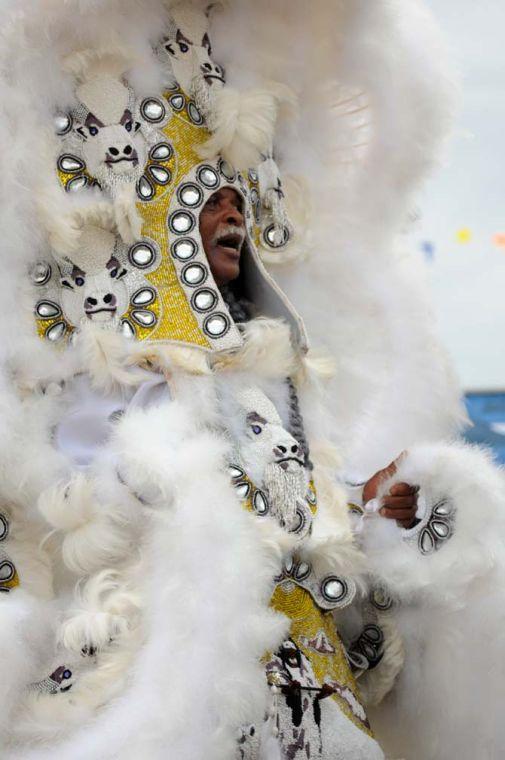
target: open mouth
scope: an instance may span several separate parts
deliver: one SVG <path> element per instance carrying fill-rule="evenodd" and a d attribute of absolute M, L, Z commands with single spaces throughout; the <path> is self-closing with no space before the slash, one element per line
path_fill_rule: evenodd
<path fill-rule="evenodd" d="M 244 239 L 242 235 L 238 233 L 229 233 L 218 238 L 216 242 L 218 247 L 220 248 L 225 252 L 235 257 L 239 257 Z"/>
<path fill-rule="evenodd" d="M 93 310 L 85 310 L 86 312 L 86 316 L 91 319 L 94 315 L 96 315 L 100 313 L 108 313 L 113 314 L 117 311 L 117 307 L 101 307 L 101 308 Z"/>

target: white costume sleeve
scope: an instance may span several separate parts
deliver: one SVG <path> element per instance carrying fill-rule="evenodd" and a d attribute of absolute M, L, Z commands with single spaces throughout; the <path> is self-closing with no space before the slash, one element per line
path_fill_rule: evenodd
<path fill-rule="evenodd" d="M 394 477 L 382 485 L 378 498 L 397 481 L 420 485 L 418 524 L 410 530 L 403 530 L 393 521 L 374 515 L 363 518 L 360 538 L 367 557 L 372 586 L 376 584 L 388 590 L 393 602 L 390 615 L 403 642 L 405 653 L 403 669 L 397 673 L 392 692 L 371 715 L 379 737 L 388 755 L 416 760 L 432 760 L 447 757 L 495 759 L 502 756 L 505 734 L 501 712 L 504 696 L 503 632 L 505 624 L 505 499 L 502 474 L 484 451 L 461 443 L 413 446 L 402 460 Z M 376 668 L 365 671 L 363 684 L 372 704 L 379 701 L 386 662 L 381 662 Z M 479 717 L 474 721 L 467 720 L 471 714 Z M 384 661 L 389 650 L 385 641 Z"/>
<path fill-rule="evenodd" d="M 473 580 L 485 575 L 504 551 L 505 501 L 503 476 L 483 451 L 461 443 L 414 446 L 401 461 L 394 477 L 384 482 L 378 494 L 378 500 L 394 483 L 406 482 L 420 486 L 418 515 L 419 522 L 409 530 L 401 529 L 394 521 L 372 516 L 364 521 L 362 536 L 371 574 L 387 587 L 394 596 L 401 600 L 418 593 L 437 599 L 464 599 L 466 589 Z"/>

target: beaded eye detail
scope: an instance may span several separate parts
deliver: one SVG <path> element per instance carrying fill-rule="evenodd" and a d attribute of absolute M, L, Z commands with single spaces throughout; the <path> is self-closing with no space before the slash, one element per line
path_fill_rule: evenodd
<path fill-rule="evenodd" d="M 262 427 L 258 425 L 252 425 L 251 428 L 254 434 L 257 435 L 261 434 L 262 430 Z"/>

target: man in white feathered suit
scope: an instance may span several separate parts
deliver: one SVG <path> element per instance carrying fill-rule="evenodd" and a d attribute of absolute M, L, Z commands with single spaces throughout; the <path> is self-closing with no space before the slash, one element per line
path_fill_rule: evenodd
<path fill-rule="evenodd" d="M 499 758 L 505 744 L 498 710 L 503 692 L 503 477 L 483 453 L 453 441 L 461 415 L 458 393 L 431 328 L 420 272 L 398 246 L 418 181 L 432 159 L 452 108 L 442 49 L 430 18 L 416 2 L 232 2 L 221 4 L 123 0 L 35 0 L 4 4 L 1 14 L 3 187 L 0 581 L 0 739 L 3 757 L 147 758 L 383 758 L 434 758 Z M 261 261 L 276 268 L 276 278 L 303 313 L 313 344 L 324 344 L 336 363 L 308 348 L 304 324 Z"/>

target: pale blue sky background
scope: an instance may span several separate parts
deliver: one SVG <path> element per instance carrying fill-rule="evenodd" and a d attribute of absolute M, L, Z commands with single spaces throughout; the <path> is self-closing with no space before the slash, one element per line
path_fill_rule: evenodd
<path fill-rule="evenodd" d="M 449 349 L 465 390 L 505 390 L 505 0 L 427 0 L 447 38 L 462 77 L 463 87 L 461 108 L 445 164 L 427 186 L 420 203 L 421 218 L 413 228 L 414 243 L 419 250 L 427 242 L 433 245 L 434 251 L 429 270 L 442 338 Z M 457 241 L 457 232 L 466 228 L 471 231 L 471 239 L 466 245 Z M 504 242 L 501 248 L 492 242 L 496 233 L 503 233 Z"/>

